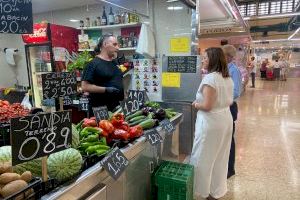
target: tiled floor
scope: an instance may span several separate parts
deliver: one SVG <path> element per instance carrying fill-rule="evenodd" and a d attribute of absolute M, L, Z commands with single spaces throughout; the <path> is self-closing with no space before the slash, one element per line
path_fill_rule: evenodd
<path fill-rule="evenodd" d="M 236 161 L 236 175 L 228 180 L 228 194 L 220 200 L 300 200 L 300 79 L 290 79 L 286 82 L 278 81 L 257 81 L 256 89 L 248 88 L 244 95 L 239 99 L 239 118 L 237 123 L 236 140 L 237 144 Z"/>

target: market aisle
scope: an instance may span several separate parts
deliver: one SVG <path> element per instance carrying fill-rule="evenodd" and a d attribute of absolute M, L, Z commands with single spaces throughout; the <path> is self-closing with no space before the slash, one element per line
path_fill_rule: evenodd
<path fill-rule="evenodd" d="M 257 89 L 248 88 L 245 94 L 239 99 L 239 117 L 236 134 L 237 147 L 236 162 L 236 176 L 229 179 L 229 193 L 221 200 L 291 200 L 300 199 L 300 102 L 300 79 L 290 79 L 286 82 L 278 81 L 257 81 Z"/>

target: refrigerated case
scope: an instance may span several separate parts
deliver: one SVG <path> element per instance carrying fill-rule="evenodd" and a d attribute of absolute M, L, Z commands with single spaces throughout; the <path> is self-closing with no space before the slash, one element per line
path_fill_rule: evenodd
<path fill-rule="evenodd" d="M 36 107 L 42 107 L 42 89 L 41 74 L 49 72 L 61 72 L 66 71 L 66 66 L 72 54 L 77 53 L 78 49 L 78 35 L 80 31 L 74 28 L 63 26 L 47 23 L 40 24 L 34 24 L 34 34 L 26 34 L 22 35 L 23 40 L 25 44 L 25 49 L 29 82 L 32 90 L 33 99 L 33 105 Z"/>

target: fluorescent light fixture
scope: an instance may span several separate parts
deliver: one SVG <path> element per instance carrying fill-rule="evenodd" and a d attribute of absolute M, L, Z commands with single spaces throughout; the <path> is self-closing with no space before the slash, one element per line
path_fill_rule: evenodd
<path fill-rule="evenodd" d="M 261 19 L 276 18 L 285 17 L 296 16 L 300 15 L 300 12 L 294 12 L 292 13 L 285 13 L 281 14 L 267 15 L 257 16 L 247 17 L 243 17 L 244 20 L 257 19 Z"/>
<path fill-rule="evenodd" d="M 290 40 L 300 31 L 300 27 L 287 39 Z"/>
<path fill-rule="evenodd" d="M 276 42 L 291 41 L 299 41 L 300 39 L 293 39 L 287 40 L 289 39 L 272 39 L 268 40 L 253 40 L 252 43 L 256 43 L 267 42 Z"/>
<path fill-rule="evenodd" d="M 73 19 L 68 20 L 71 22 L 79 22 L 81 20 Z"/>
<path fill-rule="evenodd" d="M 170 6 L 166 9 L 171 10 L 181 10 L 184 8 L 181 6 Z"/>
<path fill-rule="evenodd" d="M 180 0 L 168 0 L 165 2 L 169 3 L 176 2 Z"/>

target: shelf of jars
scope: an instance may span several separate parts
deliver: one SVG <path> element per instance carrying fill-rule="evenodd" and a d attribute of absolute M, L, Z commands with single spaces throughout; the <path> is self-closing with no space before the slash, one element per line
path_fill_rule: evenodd
<path fill-rule="evenodd" d="M 126 48 L 120 48 L 119 51 L 135 51 L 136 49 L 136 47 L 130 47 Z M 93 49 L 78 49 L 79 52 L 86 51 L 90 51 L 91 52 L 95 50 Z"/>
<path fill-rule="evenodd" d="M 85 30 L 96 30 L 111 29 L 121 28 L 134 27 L 141 26 L 141 23 L 128 23 L 124 24 L 119 24 L 111 25 L 97 26 L 83 27 L 79 27 L 76 29 Z"/>

